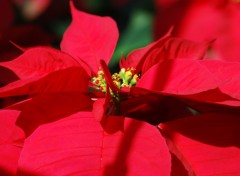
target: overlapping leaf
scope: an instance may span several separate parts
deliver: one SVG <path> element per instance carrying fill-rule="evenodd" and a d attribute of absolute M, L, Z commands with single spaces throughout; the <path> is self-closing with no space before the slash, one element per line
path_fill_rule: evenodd
<path fill-rule="evenodd" d="M 198 43 L 188 40 L 183 40 L 185 39 L 170 37 L 170 36 L 165 39 L 166 40 L 161 41 L 161 40 L 149 51 L 146 57 L 142 67 L 142 72 L 144 73 L 145 72 L 154 65 L 161 61 L 168 59 L 190 58 L 193 59 L 202 59 L 206 53 L 207 50 L 209 46 L 209 43 Z"/>
<path fill-rule="evenodd" d="M 87 92 L 88 79 L 88 75 L 85 72 L 81 67 L 73 67 L 57 71 L 47 75 L 48 76 L 42 77 L 33 77 L 28 79 L 20 80 L 13 82 L 9 84 L 4 87 L 0 88 L 0 96 L 3 97 L 10 96 L 23 95 L 27 95 L 25 94 L 31 95 L 40 93 L 59 92 Z"/>
<path fill-rule="evenodd" d="M 208 48 L 210 45 L 210 43 L 199 43 L 188 40 L 177 38 L 171 36 L 171 28 L 168 33 L 165 36 L 143 48 L 137 49 L 132 52 L 127 56 L 126 61 L 123 57 L 120 62 L 120 67 L 123 67 L 128 68 L 132 67 L 137 69 L 137 72 L 140 72 L 144 73 L 154 65 L 167 59 L 192 58 L 190 59 L 202 59 L 206 53 Z"/>
<path fill-rule="evenodd" d="M 137 96 L 138 91 L 144 91 L 135 87 L 131 93 L 132 97 L 130 99 L 124 100 L 121 101 L 119 109 L 120 113 L 124 116 L 130 117 L 139 120 L 145 121 L 152 124 L 159 124 L 160 122 L 169 121 L 174 120 L 172 119 L 184 117 L 192 114 L 186 106 L 180 101 L 172 97 L 170 97 L 149 92 L 145 95 L 141 94 L 141 96 Z"/>
<path fill-rule="evenodd" d="M 92 113 L 88 112 L 79 112 L 61 120 L 49 124 L 43 125 L 36 130 L 26 141 L 19 161 L 19 174 L 28 175 L 83 175 L 138 175 L 144 175 L 148 172 L 148 175 L 170 175 L 170 156 L 164 140 L 156 128 L 146 123 L 126 118 L 124 122 L 124 130 L 110 135 L 105 132 L 104 131 L 98 121 L 94 118 Z"/>
<path fill-rule="evenodd" d="M 220 104 L 230 106 L 239 107 L 240 103 L 238 97 L 238 78 L 233 72 L 238 72 L 238 68 L 240 68 L 238 64 L 221 62 L 222 61 L 204 60 L 180 59 L 174 60 L 166 60 L 157 64 L 147 71 L 138 82 L 137 87 L 147 89 L 156 93 L 165 94 L 176 96 L 180 98 L 185 98 L 196 101 L 201 102 L 216 104 Z M 230 69 L 232 72 L 229 72 Z"/>
<path fill-rule="evenodd" d="M 21 109 L 22 110 L 17 121 L 17 125 L 21 127 L 24 131 L 26 135 L 30 135 L 37 127 L 43 124 L 58 120 L 68 115 L 73 114 L 79 111 L 87 110 L 91 110 L 92 106 L 92 102 L 90 98 L 87 96 L 81 94 L 83 93 L 73 93 L 75 92 L 68 93 L 64 93 L 60 92 L 62 93 L 56 93 L 42 94 L 38 95 L 31 100 L 27 101 Z"/>
<path fill-rule="evenodd" d="M 78 62 L 76 61 L 70 56 L 60 51 L 53 48 L 47 47 L 35 47 L 27 50 L 21 55 L 15 59 L 11 61 L 5 62 L 1 62 L 0 65 L 5 67 L 11 70 L 21 79 L 26 79 L 36 77 L 41 77 L 51 73 L 58 70 L 65 69 L 69 67 L 80 66 Z"/>
<path fill-rule="evenodd" d="M 237 115 L 225 114 L 221 114 L 216 113 L 212 114 L 206 114 L 198 116 L 192 117 L 188 117 L 174 121 L 162 124 L 160 124 L 160 128 L 162 132 L 167 140 L 168 145 L 171 152 L 174 153 L 183 164 L 189 175 L 239 175 L 240 173 L 239 165 L 240 159 L 240 141 L 239 132 L 240 134 L 239 126 L 240 120 Z M 176 175 L 179 173 L 172 173 L 172 175 Z"/>
<path fill-rule="evenodd" d="M 185 95 L 197 93 L 217 88 L 221 84 L 221 80 L 218 79 L 215 75 L 208 71 L 205 67 L 198 63 L 198 60 L 184 59 L 178 60 L 180 59 L 172 60 L 169 59 L 159 63 L 154 66 L 146 72 L 138 82 L 137 87 L 148 89 L 153 91 L 157 91 L 172 94 L 181 95 Z"/>

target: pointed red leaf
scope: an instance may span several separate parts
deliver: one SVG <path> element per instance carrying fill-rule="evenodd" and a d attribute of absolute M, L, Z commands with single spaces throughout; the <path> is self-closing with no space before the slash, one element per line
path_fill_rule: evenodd
<path fill-rule="evenodd" d="M 112 55 L 116 45 L 118 37 L 118 30 L 115 22 L 109 17 L 101 17 L 93 15 L 88 14 L 80 11 L 76 9 L 71 0 L 70 3 L 72 15 L 72 22 L 64 34 L 63 39 L 61 43 L 61 47 L 62 51 L 68 53 L 74 57 L 79 60 L 80 63 L 87 63 L 87 65 L 91 67 L 92 71 L 96 73 L 99 69 L 99 60 L 102 59 L 107 63 L 108 63 Z"/>
<path fill-rule="evenodd" d="M 137 84 L 138 88 L 148 89 L 149 91 L 160 94 L 167 94 L 172 96 L 176 96 L 180 98 L 187 98 L 183 101 L 193 105 L 189 100 L 192 100 L 200 102 L 218 104 L 230 106 L 240 106 L 240 102 L 235 95 L 238 91 L 230 93 L 230 92 L 226 90 L 228 85 L 229 90 L 234 89 L 230 87 L 235 85 L 231 84 L 229 86 L 227 80 L 222 79 L 218 74 L 214 73 L 213 68 L 214 64 L 210 64 L 212 67 L 207 66 L 208 61 L 199 60 L 183 59 L 178 59 L 174 60 L 166 60 L 157 64 L 150 69 L 144 74 Z M 221 68 L 216 67 L 216 71 Z M 194 104 L 198 106 L 195 102 Z M 224 67 L 224 64 L 221 66 Z"/>
<path fill-rule="evenodd" d="M 138 121 L 131 119 L 125 119 L 124 127 L 124 131 L 118 131 L 117 133 L 111 134 L 104 132 L 101 126 L 95 119 L 92 113 L 88 112 L 80 112 L 64 119 L 48 124 L 40 126 L 26 141 L 19 162 L 19 174 L 28 175 L 82 175 L 80 176 L 89 175 L 93 176 L 98 175 L 114 175 L 118 176 L 127 175 L 146 175 L 146 173 L 151 176 L 160 175 L 170 175 L 170 156 L 164 140 L 155 127 L 143 122 Z"/>
<path fill-rule="evenodd" d="M 70 67 L 76 66 L 80 66 L 78 62 L 77 62 L 70 56 L 53 48 L 45 47 L 35 47 L 30 49 L 29 49 L 21 55 L 15 59 L 11 61 L 5 62 L 1 62 L 0 65 L 5 67 L 13 71 L 20 79 L 24 79 L 36 77 L 44 76 L 52 72 Z"/>
<path fill-rule="evenodd" d="M 137 68 L 139 63 L 140 63 L 141 59 L 142 58 L 143 58 L 146 53 L 153 47 L 155 46 L 157 42 L 154 42 L 150 44 L 145 47 L 134 50 L 130 53 L 128 54 L 126 59 L 124 58 L 123 57 L 120 61 L 120 68 Z"/>
<path fill-rule="evenodd" d="M 165 36 L 152 43 L 147 46 L 146 47 L 135 50 L 127 56 L 126 60 L 121 59 L 120 63 L 120 67 L 132 67 L 136 68 L 138 72 L 142 71 L 142 73 L 144 73 L 150 68 L 154 65 L 158 63 L 167 59 L 177 59 L 181 58 L 202 59 L 206 53 L 210 43 L 199 43 L 188 40 L 186 40 L 179 38 L 171 37 L 172 27 Z"/>
<path fill-rule="evenodd" d="M 21 149 L 21 147 L 25 138 L 24 132 L 18 127 L 14 124 L 20 112 L 19 111 L 9 110 L 1 110 L 0 113 L 0 164 L 0 175 L 16 175 L 18 160 L 20 155 Z"/>
<path fill-rule="evenodd" d="M 170 94 L 185 95 L 198 93 L 216 88 L 220 85 L 221 81 L 214 75 L 205 67 L 200 64 L 198 60 L 184 59 L 176 60 L 166 60 L 157 64 L 150 69 L 144 74 L 137 84 L 137 87 L 145 88 L 154 91 L 161 92 Z"/>
<path fill-rule="evenodd" d="M 206 114 L 198 116 L 193 117 L 189 117 L 166 123 L 160 125 L 160 128 L 166 139 L 171 152 L 173 152 L 184 165 L 190 176 L 191 175 L 236 175 L 240 175 L 240 170 L 239 166 L 240 160 L 240 137 L 239 139 L 240 130 L 239 126 L 240 122 L 240 118 L 236 115 L 237 116 L 222 113 L 220 114 L 214 113 L 216 114 Z M 173 173 L 173 175 L 178 175 L 177 173 Z"/>
<path fill-rule="evenodd" d="M 142 72 L 144 62 L 145 62 L 149 54 L 154 50 L 160 46 L 163 46 L 166 41 L 170 39 L 172 29 L 170 29 L 163 37 L 157 40 L 157 41 L 150 44 L 143 48 L 137 49 L 131 52 L 127 57 L 124 63 L 123 59 L 122 58 L 120 62 L 120 68 L 121 67 L 130 68 L 132 67 L 137 69 L 136 70 L 137 73 Z M 157 63 L 156 61 L 155 65 Z M 121 64 L 125 64 L 123 65 L 121 65 Z"/>
<path fill-rule="evenodd" d="M 180 38 L 176 38 L 170 37 L 163 42 L 158 43 L 148 54 L 143 65 L 142 71 L 145 72 L 154 65 L 160 61 L 167 59 L 177 59 L 181 58 L 202 59 L 206 53 L 209 46 L 209 43 L 197 43 L 189 40 L 185 40 Z"/>
<path fill-rule="evenodd" d="M 87 87 L 89 79 L 88 76 L 84 70 L 80 67 L 72 67 L 64 70 L 60 70 L 52 73 L 44 77 L 34 77 L 29 79 L 23 80 L 19 80 L 9 84 L 4 87 L 0 88 L 0 97 L 13 96 L 20 95 L 24 95 L 28 94 L 29 95 L 41 93 L 58 92 L 71 92 L 69 91 L 78 92 L 88 92 L 88 87 Z"/>

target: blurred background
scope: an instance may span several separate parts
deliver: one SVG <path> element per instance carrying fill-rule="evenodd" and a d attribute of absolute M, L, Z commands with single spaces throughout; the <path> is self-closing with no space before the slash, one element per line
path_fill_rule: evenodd
<path fill-rule="evenodd" d="M 69 4 L 68 0 L 0 0 L 1 8 L 0 6 L 1 29 L 1 43 L 0 56 L 1 60 L 7 60 L 14 57 L 19 54 L 16 50 L 13 53 L 14 47 L 7 41 L 10 40 L 22 47 L 27 47 L 37 45 L 51 45 L 58 48 L 63 34 L 71 21 L 71 17 L 69 9 Z M 116 51 L 110 64 L 110 68 L 116 66 L 121 55 L 126 55 L 130 51 L 136 48 L 144 46 L 153 40 L 153 18 L 154 8 L 153 1 L 149 0 L 104 0 L 100 1 L 92 0 L 74 0 L 76 7 L 81 10 L 94 14 L 104 16 L 111 16 L 117 22 L 120 33 L 120 37 Z"/>

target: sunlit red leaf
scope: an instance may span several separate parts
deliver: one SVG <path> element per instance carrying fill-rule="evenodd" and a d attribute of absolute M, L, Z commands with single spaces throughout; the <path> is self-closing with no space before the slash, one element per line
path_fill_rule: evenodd
<path fill-rule="evenodd" d="M 206 114 L 198 116 L 192 117 L 188 117 L 174 121 L 162 124 L 160 124 L 160 128 L 166 139 L 171 152 L 174 153 L 183 164 L 189 175 L 235 175 L 239 175 L 240 173 L 239 165 L 240 159 L 240 139 L 239 135 L 240 131 L 239 127 L 240 121 L 239 117 L 236 115 L 227 114 L 221 113 L 223 114 L 212 113 L 214 114 Z M 177 175 L 177 173 L 173 173 L 172 175 Z"/>
<path fill-rule="evenodd" d="M 96 73 L 99 69 L 99 60 L 102 59 L 107 63 L 108 63 L 112 55 L 116 45 L 118 37 L 118 30 L 115 22 L 111 18 L 107 17 L 101 17 L 85 13 L 77 10 L 74 6 L 72 2 L 70 3 L 72 15 L 72 22 L 68 28 L 65 32 L 61 44 L 61 50 L 67 53 L 79 60 L 83 65 L 87 63 L 87 65 L 91 67 L 92 71 Z M 91 71 L 89 70 L 89 75 Z"/>
<path fill-rule="evenodd" d="M 179 98 L 186 98 L 185 102 L 198 106 L 196 102 L 192 104 L 189 100 L 193 100 L 199 102 L 224 105 L 236 107 L 240 107 L 240 102 L 238 98 L 238 94 L 237 85 L 238 85 L 237 76 L 231 76 L 232 72 L 225 73 L 226 69 L 224 71 L 224 62 L 204 60 L 178 59 L 176 60 L 166 60 L 157 64 L 150 69 L 145 73 L 139 81 L 137 85 L 138 88 L 148 89 L 154 93 L 165 94 L 172 96 L 176 96 Z M 233 69 L 237 70 L 237 64 Z M 232 67 L 230 66 L 227 70 L 228 70 Z M 227 66 L 232 64 L 226 64 Z"/>
<path fill-rule="evenodd" d="M 26 141 L 19 161 L 19 174 L 28 175 L 83 175 L 114 175 L 118 176 L 127 175 L 153 175 L 170 175 L 170 156 L 164 140 L 156 128 L 146 123 L 126 118 L 124 124 L 124 130 L 113 134 L 108 134 L 104 132 L 99 122 L 95 120 L 92 113 L 88 112 L 79 112 L 64 119 L 48 124 L 40 126 Z"/>
<path fill-rule="evenodd" d="M 44 76 L 51 73 L 52 72 L 70 67 L 76 66 L 80 66 L 72 57 L 57 50 L 53 48 L 43 47 L 35 47 L 30 49 L 29 49 L 21 55 L 15 59 L 11 61 L 5 62 L 1 62 L 0 65 L 5 67 L 11 70 L 21 79 L 33 78 L 35 77 Z"/>
<path fill-rule="evenodd" d="M 137 84 L 137 87 L 148 89 L 153 91 L 157 91 L 165 93 L 181 95 L 185 95 L 197 93 L 216 88 L 220 85 L 221 81 L 205 67 L 200 64 L 198 60 L 184 59 L 176 60 L 166 60 L 157 64 L 150 69 L 144 74 Z"/>

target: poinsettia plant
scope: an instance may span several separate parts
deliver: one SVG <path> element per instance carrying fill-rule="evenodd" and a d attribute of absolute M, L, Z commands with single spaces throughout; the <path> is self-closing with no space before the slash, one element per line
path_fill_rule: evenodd
<path fill-rule="evenodd" d="M 137 49 L 130 53 L 127 57 L 120 60 L 120 71 L 111 75 L 107 66 L 115 49 L 118 37 L 118 31 L 116 23 L 109 17 L 102 17 L 93 15 L 77 10 L 71 0 L 72 22 L 64 34 L 61 44 L 61 51 L 48 47 L 35 47 L 27 49 L 23 54 L 9 62 L 1 62 L 0 65 L 14 72 L 20 79 L 0 88 L 0 97 L 27 95 L 25 100 L 4 108 L 0 112 L 0 142 L 0 174 L 5 175 L 128 175 L 215 175 L 239 174 L 240 170 L 237 165 L 240 157 L 238 134 L 239 119 L 237 115 L 239 108 L 238 78 L 236 74 L 240 67 L 238 63 L 227 63 L 216 60 L 206 60 L 205 56 L 211 43 L 198 43 L 171 36 L 171 30 L 163 37 L 143 48 Z"/>

